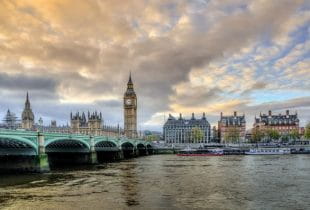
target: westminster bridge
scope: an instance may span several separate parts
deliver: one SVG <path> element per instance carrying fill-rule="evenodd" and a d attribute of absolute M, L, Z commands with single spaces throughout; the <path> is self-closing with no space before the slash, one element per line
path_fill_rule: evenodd
<path fill-rule="evenodd" d="M 139 139 L 131 139 L 114 137 L 85 135 L 62 133 L 51 133 L 27 131 L 0 129 L 0 171 L 21 170 L 42 172 L 50 170 L 50 166 L 61 164 L 95 164 L 99 162 L 118 160 L 139 156 L 153 154 L 153 148 L 154 149 L 150 143 Z"/>

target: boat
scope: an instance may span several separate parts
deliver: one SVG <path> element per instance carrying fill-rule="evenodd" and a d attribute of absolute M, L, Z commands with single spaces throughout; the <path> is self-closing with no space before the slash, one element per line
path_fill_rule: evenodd
<path fill-rule="evenodd" d="M 291 154 L 291 152 L 290 148 L 254 148 L 250 149 L 251 150 L 245 152 L 246 155 L 278 155 L 287 154 Z"/>
<path fill-rule="evenodd" d="M 224 154 L 224 153 L 223 149 L 215 148 L 217 149 L 195 149 L 187 148 L 185 149 L 180 151 L 177 155 L 178 156 L 223 156 Z"/>

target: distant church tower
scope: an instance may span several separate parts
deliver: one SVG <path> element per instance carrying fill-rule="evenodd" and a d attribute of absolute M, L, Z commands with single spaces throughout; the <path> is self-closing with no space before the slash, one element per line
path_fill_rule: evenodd
<path fill-rule="evenodd" d="M 131 78 L 131 74 L 130 74 L 128 83 L 127 84 L 127 89 L 124 95 L 124 128 L 125 134 L 128 138 L 132 138 L 137 137 L 137 97 L 134 91 L 133 83 Z"/>
<path fill-rule="evenodd" d="M 29 99 L 28 92 L 27 93 L 25 105 L 25 107 L 22 113 L 22 127 L 23 129 L 27 129 L 29 130 L 33 128 L 34 122 L 34 115 L 31 108 Z"/>

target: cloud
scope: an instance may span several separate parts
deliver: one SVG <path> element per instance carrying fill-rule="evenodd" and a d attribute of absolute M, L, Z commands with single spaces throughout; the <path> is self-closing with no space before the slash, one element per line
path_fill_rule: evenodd
<path fill-rule="evenodd" d="M 122 99 L 130 69 L 132 73 L 139 102 L 139 123 L 151 126 L 150 118 L 168 112 L 197 112 L 208 111 L 210 116 L 214 116 L 220 109 L 229 111 L 238 108 L 245 108 L 256 101 L 253 93 L 273 90 L 278 88 L 291 89 L 306 89 L 309 85 L 307 73 L 307 46 L 308 32 L 304 29 L 309 17 L 302 1 L 269 1 L 265 0 L 237 1 L 181 1 L 177 0 L 167 1 L 149 0 L 124 1 L 116 0 L 94 1 L 52 0 L 47 2 L 40 0 L 23 0 L 13 1 L 5 0 L 0 2 L 0 93 L 3 98 L 12 98 L 2 104 L 6 106 L 19 107 L 16 103 L 23 104 L 25 90 L 31 90 L 34 108 L 36 113 L 50 118 L 54 116 L 62 122 L 66 122 L 69 110 L 99 109 L 104 112 L 106 121 L 111 123 L 122 122 Z M 298 35 L 297 31 L 302 31 L 302 36 Z M 49 102 L 38 104 L 42 100 Z M 295 61 L 290 62 L 289 56 Z"/>
<path fill-rule="evenodd" d="M 50 78 L 38 77 L 32 77 L 26 76 L 23 74 L 13 74 L 15 75 L 3 73 L 0 72 L 0 88 L 5 89 L 7 89 L 11 91 L 25 91 L 29 90 L 30 91 L 37 91 L 35 90 L 44 91 L 49 91 L 53 92 L 56 88 L 58 82 Z"/>

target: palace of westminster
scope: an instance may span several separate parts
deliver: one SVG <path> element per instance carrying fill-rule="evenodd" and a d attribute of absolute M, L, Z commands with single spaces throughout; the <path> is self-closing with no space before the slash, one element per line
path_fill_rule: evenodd
<path fill-rule="evenodd" d="M 90 135 L 122 136 L 125 136 L 129 138 L 133 138 L 138 137 L 137 126 L 137 97 L 134 90 L 134 87 L 130 73 L 128 84 L 127 82 L 127 89 L 124 95 L 123 101 L 124 113 L 124 130 L 119 125 L 113 126 L 105 125 L 103 120 L 102 113 L 97 111 L 90 113 L 88 110 L 87 114 L 78 112 L 77 111 L 74 115 L 71 111 L 70 118 L 70 125 L 61 126 L 57 126 L 56 121 L 51 121 L 50 126 L 44 126 L 42 118 L 38 119 L 38 123 L 35 123 L 35 117 L 33 112 L 31 108 L 28 91 L 26 97 L 25 106 L 21 116 L 21 120 L 18 120 L 15 114 L 8 110 L 6 115 L 3 120 L 3 124 L 0 125 L 0 127 L 4 128 L 15 129 L 34 130 L 35 131 L 40 130 L 44 132 L 53 132 L 72 133 L 76 133 Z"/>

